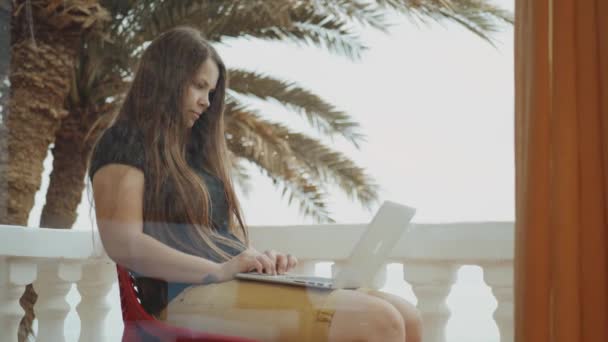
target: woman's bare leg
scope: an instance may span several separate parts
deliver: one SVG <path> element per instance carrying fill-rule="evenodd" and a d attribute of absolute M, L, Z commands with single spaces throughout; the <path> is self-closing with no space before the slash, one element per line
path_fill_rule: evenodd
<path fill-rule="evenodd" d="M 336 310 L 329 328 L 329 336 L 328 340 L 331 342 L 352 341 L 381 341 L 385 342 L 396 341 L 400 342 L 405 340 L 406 327 L 399 311 L 390 303 L 383 299 L 368 295 L 362 292 L 343 290 L 339 290 L 333 295 L 332 305 Z"/>
<path fill-rule="evenodd" d="M 328 340 L 332 342 L 351 341 L 362 341 L 403 342 L 406 336 L 406 326 L 401 312 L 388 300 L 374 296 L 362 291 L 334 290 L 326 300 L 316 291 L 284 286 L 271 286 L 260 283 L 242 283 L 236 281 L 220 284 L 203 286 L 191 289 L 178 297 L 170 304 L 167 313 L 167 322 L 172 325 L 214 333 L 249 337 L 265 341 L 280 341 L 285 340 L 310 341 L 307 337 L 300 335 L 302 313 L 299 308 L 312 305 L 322 312 L 330 313 L 328 317 L 314 323 L 313 331 L 322 332 L 315 329 L 327 329 L 321 336 L 316 336 L 315 340 Z M 275 298 L 284 298 L 288 301 L 293 300 L 293 305 L 279 302 Z"/>
<path fill-rule="evenodd" d="M 368 293 L 370 295 L 379 298 L 381 298 L 394 306 L 399 312 L 405 322 L 406 338 L 406 342 L 422 342 L 422 332 L 423 328 L 422 319 L 420 313 L 416 307 L 401 297 L 391 294 L 379 291 L 373 291 Z"/>

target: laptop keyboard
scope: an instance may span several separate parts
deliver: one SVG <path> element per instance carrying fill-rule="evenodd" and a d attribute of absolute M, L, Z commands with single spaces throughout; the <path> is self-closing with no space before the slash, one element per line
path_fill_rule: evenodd
<path fill-rule="evenodd" d="M 302 276 L 285 274 L 281 275 L 272 275 L 260 273 L 252 272 L 249 274 L 277 279 L 288 280 L 301 283 L 308 284 L 312 284 L 325 285 L 333 283 L 333 279 L 329 278 L 312 276 Z"/>

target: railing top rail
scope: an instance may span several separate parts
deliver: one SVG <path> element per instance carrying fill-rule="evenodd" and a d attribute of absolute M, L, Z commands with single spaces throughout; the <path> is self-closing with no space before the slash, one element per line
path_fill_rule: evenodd
<path fill-rule="evenodd" d="M 83 259 L 97 257 L 104 255 L 98 233 L 94 239 L 91 230 L 52 229 L 46 228 L 35 228 L 10 225 L 0 225 L 0 256 L 5 255 L 16 257 L 50 258 Z"/>
<path fill-rule="evenodd" d="M 514 253 L 514 224 L 510 222 L 462 222 L 460 223 L 423 224 L 412 224 L 410 229 L 402 235 L 392 253 L 391 257 L 395 259 L 426 260 L 452 260 L 462 263 L 485 261 L 496 262 L 512 260 Z M 318 254 L 329 260 L 342 260 L 348 258 L 350 252 L 365 228 L 365 224 L 337 224 L 333 225 L 295 226 L 261 226 L 253 227 L 251 237 L 254 246 L 272 247 L 277 245 L 293 254 L 305 259 L 315 259 Z"/>
<path fill-rule="evenodd" d="M 402 235 L 390 257 L 396 260 L 402 259 L 431 261 L 436 260 L 450 260 L 461 263 L 474 262 L 494 262 L 509 261 L 513 259 L 514 233 L 514 222 L 462 222 L 458 223 L 423 224 L 412 224 L 410 229 Z M 366 224 L 330 224 L 328 225 L 282 226 L 251 226 L 251 237 L 253 244 L 258 248 L 272 248 L 288 251 L 302 259 L 337 260 L 346 259 L 365 228 Z M 18 226 L 0 225 L 0 255 L 21 257 L 83 259 L 103 256 L 103 250 L 98 232 L 94 230 L 95 238 L 90 230 L 78 230 L 35 228 L 29 228 Z"/>

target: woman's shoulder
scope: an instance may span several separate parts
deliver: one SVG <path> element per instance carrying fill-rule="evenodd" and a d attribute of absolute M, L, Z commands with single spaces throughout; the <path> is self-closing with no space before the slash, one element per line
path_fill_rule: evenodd
<path fill-rule="evenodd" d="M 123 164 L 135 167 L 143 171 L 145 160 L 145 152 L 143 138 L 137 130 L 122 123 L 115 123 L 104 131 L 98 141 L 92 153 L 89 169 L 89 177 L 92 179 L 95 173 L 102 167 L 108 164 Z"/>

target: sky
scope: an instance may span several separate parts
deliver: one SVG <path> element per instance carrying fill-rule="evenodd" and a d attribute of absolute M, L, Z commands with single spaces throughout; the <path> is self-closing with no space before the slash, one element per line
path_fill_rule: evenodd
<path fill-rule="evenodd" d="M 381 187 L 380 199 L 396 201 L 417 208 L 413 222 L 514 221 L 514 142 L 513 29 L 507 25 L 495 36 L 496 43 L 494 47 L 460 26 L 451 23 L 416 25 L 404 17 L 395 17 L 397 24 L 387 34 L 370 29 L 362 31 L 363 42 L 370 47 L 357 62 L 317 48 L 267 42 L 239 40 L 216 46 L 228 66 L 266 73 L 275 77 L 296 82 L 301 86 L 313 91 L 352 116 L 361 126 L 367 140 L 358 151 L 340 138 L 329 145 L 348 155 L 369 173 Z M 455 314 L 448 327 L 448 341 L 497 341 L 497 329 L 489 317 L 496 304 L 487 287 L 482 282 L 480 268 L 470 266 L 460 269 L 458 282 L 447 302 Z M 239 191 L 246 221 L 251 225 L 284 225 L 313 223 L 312 219 L 301 216 L 296 206 L 289 207 L 277 188 L 255 168 L 251 168 L 253 189 L 247 198 Z M 369 223 L 373 213 L 344 197 L 338 190 L 331 192 L 329 209 L 338 223 Z M 316 134 L 299 115 L 278 105 L 253 101 L 265 118 L 278 121 L 296 130 L 312 134 Z M 47 157 L 43 182 L 30 217 L 29 226 L 37 226 L 53 161 Z M 75 229 L 90 229 L 89 200 L 85 197 L 79 208 Z M 389 274 L 389 281 L 399 294 L 415 300 L 409 289 L 403 286 L 402 276 L 396 271 Z M 513 10 L 513 0 L 493 1 L 507 9 Z M 474 332 L 470 330 L 471 325 L 479 328 Z"/>

